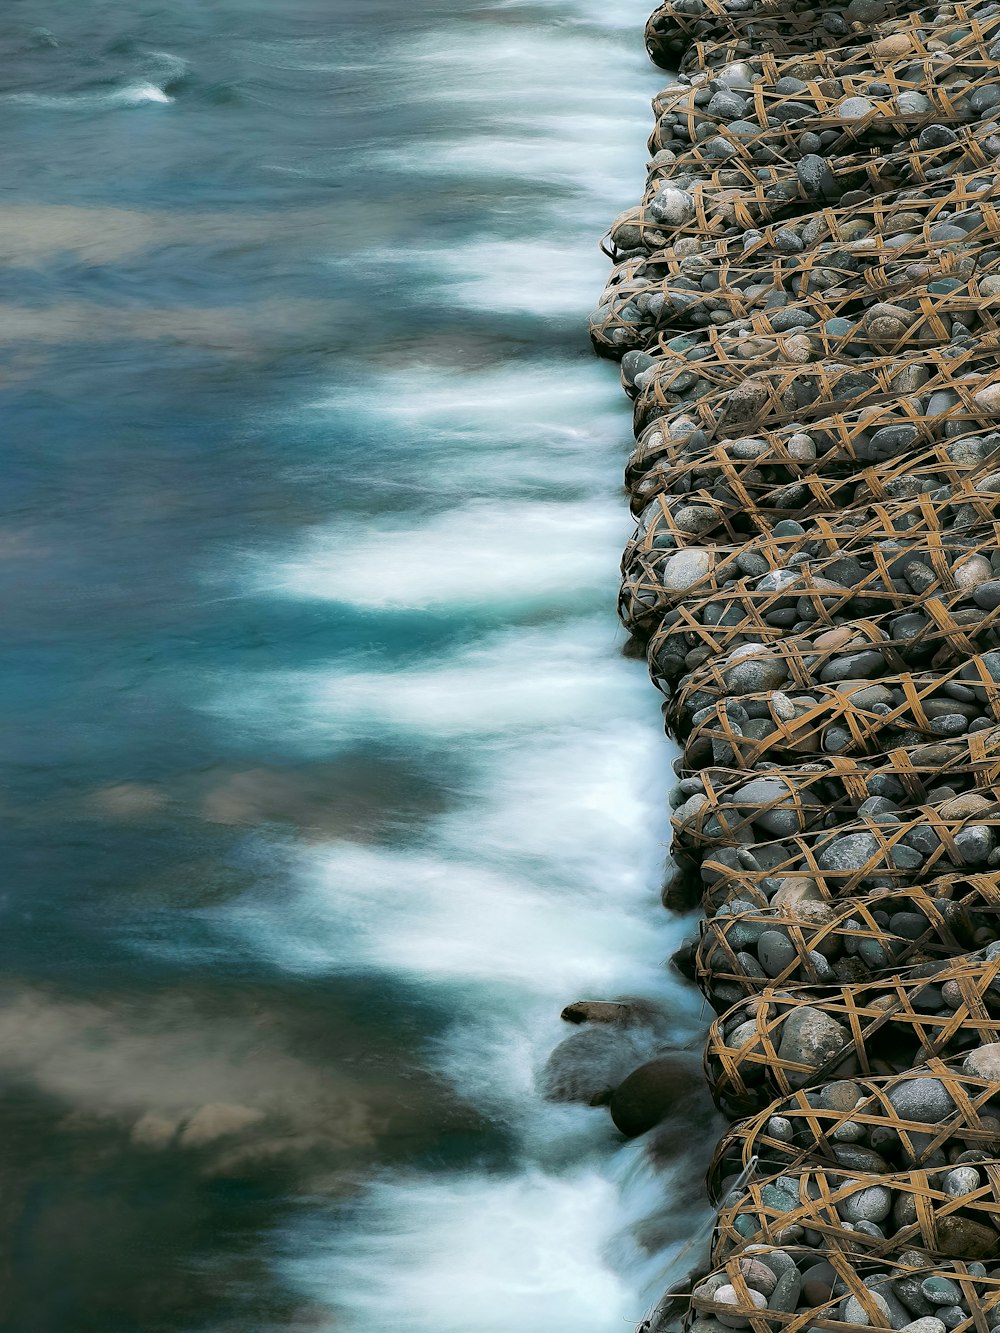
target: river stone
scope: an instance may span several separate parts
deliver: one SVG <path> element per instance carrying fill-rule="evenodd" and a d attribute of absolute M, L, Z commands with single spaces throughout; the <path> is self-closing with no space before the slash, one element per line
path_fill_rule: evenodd
<path fill-rule="evenodd" d="M 889 1170 L 887 1162 L 880 1154 L 871 1149 L 862 1147 L 856 1144 L 838 1144 L 833 1149 L 833 1156 L 839 1165 L 853 1172 L 873 1172 L 877 1173 Z"/>
<path fill-rule="evenodd" d="M 845 1322 L 866 1327 L 871 1324 L 871 1320 L 857 1297 L 851 1296 L 846 1301 L 843 1318 Z M 890 1327 L 890 1312 L 886 1300 L 876 1292 L 870 1292 L 867 1300 L 878 1309 L 882 1317 L 879 1321 L 882 1327 Z"/>
<path fill-rule="evenodd" d="M 860 1085 L 850 1080 L 837 1080 L 827 1084 L 819 1091 L 818 1100 L 820 1107 L 831 1110 L 842 1111 L 852 1111 L 864 1097 L 864 1093 Z"/>
<path fill-rule="evenodd" d="M 955 1103 L 942 1082 L 935 1078 L 913 1078 L 898 1084 L 887 1094 L 889 1102 L 902 1120 L 933 1124 L 951 1116 L 956 1108 Z"/>
<path fill-rule="evenodd" d="M 848 1032 L 821 1010 L 803 1006 L 792 1011 L 783 1025 L 778 1051 L 778 1059 L 808 1066 L 805 1072 L 788 1071 L 788 1081 L 793 1086 L 800 1086 L 810 1081 L 812 1073 L 840 1051 L 848 1043 Z"/>
<path fill-rule="evenodd" d="M 712 557 L 709 551 L 696 548 L 689 548 L 671 555 L 664 563 L 662 574 L 663 587 L 670 592 L 685 592 L 702 581 L 710 572 L 712 565 Z"/>
<path fill-rule="evenodd" d="M 1000 101 L 1000 88 L 995 84 L 990 84 L 974 91 L 969 98 L 969 108 L 977 113 L 995 107 Z"/>
<path fill-rule="evenodd" d="M 709 115 L 716 116 L 730 121 L 742 117 L 746 104 L 746 99 L 738 94 L 728 89 L 723 89 L 713 95 L 706 108 Z"/>
<path fill-rule="evenodd" d="M 969 865 L 982 865 L 988 860 L 995 847 L 995 840 L 991 827 L 984 825 L 973 825 L 961 829 L 954 837 L 955 846 L 962 858 L 962 863 Z"/>
<path fill-rule="evenodd" d="M 885 1186 L 875 1185 L 848 1196 L 836 1205 L 838 1214 L 845 1220 L 854 1223 L 865 1221 L 878 1223 L 886 1219 L 890 1214 L 893 1200 L 892 1191 Z"/>
<path fill-rule="evenodd" d="M 981 1183 L 978 1171 L 973 1166 L 957 1166 L 944 1175 L 942 1182 L 942 1186 L 946 1193 L 954 1197 L 963 1197 L 977 1190 Z"/>
<path fill-rule="evenodd" d="M 826 159 L 814 153 L 806 153 L 796 165 L 796 174 L 809 195 L 816 197 L 826 194 L 835 196 L 837 192 L 836 180 Z"/>
<path fill-rule="evenodd" d="M 995 1257 L 1000 1246 L 1000 1233 L 995 1229 L 973 1220 L 954 1214 L 937 1217 L 936 1222 L 939 1249 L 945 1256 L 966 1259 L 987 1259 Z"/>
<path fill-rule="evenodd" d="M 837 1272 L 829 1262 L 824 1261 L 806 1268 L 802 1273 L 802 1298 L 811 1306 L 822 1305 L 831 1298 L 837 1278 Z"/>
<path fill-rule="evenodd" d="M 648 1053 L 648 1046 L 644 1047 L 636 1037 L 611 1026 L 585 1027 L 566 1037 L 551 1053 L 539 1077 L 539 1089 L 546 1100 L 554 1102 L 574 1102 L 593 1105 L 606 1103 L 612 1091 Z"/>
<path fill-rule="evenodd" d="M 711 1273 L 694 1287 L 692 1297 L 708 1300 L 712 1299 L 719 1288 L 727 1284 L 728 1280 L 725 1273 Z"/>
<path fill-rule="evenodd" d="M 977 605 L 988 610 L 996 609 L 1000 604 L 1000 580 L 991 579 L 980 584 L 973 590 L 973 598 Z"/>
<path fill-rule="evenodd" d="M 696 1098 L 702 1089 L 701 1059 L 693 1052 L 675 1051 L 656 1057 L 636 1069 L 614 1090 L 609 1103 L 612 1120 L 620 1131 L 629 1138 L 644 1133 Z"/>
<path fill-rule="evenodd" d="M 739 1270 L 748 1286 L 762 1293 L 765 1297 L 771 1295 L 777 1283 L 777 1276 L 765 1264 L 753 1259 L 740 1259 L 739 1264 Z"/>
<path fill-rule="evenodd" d="M 871 833 L 854 833 L 835 838 L 825 845 L 817 855 L 817 863 L 823 872 L 855 873 L 863 869 L 869 861 L 880 852 L 880 841 Z"/>
<path fill-rule="evenodd" d="M 843 100 L 836 108 L 836 115 L 843 120 L 853 120 L 862 119 L 875 110 L 874 104 L 866 98 L 861 96 L 850 96 Z"/>
<path fill-rule="evenodd" d="M 962 1299 L 961 1289 L 949 1279 L 939 1276 L 930 1276 L 921 1282 L 921 1292 L 925 1298 L 935 1306 L 945 1306 L 959 1303 Z"/>
<path fill-rule="evenodd" d="M 784 1117 L 776 1115 L 770 1117 L 767 1123 L 767 1132 L 769 1136 L 782 1142 L 791 1143 L 793 1139 L 793 1129 L 792 1122 Z"/>
<path fill-rule="evenodd" d="M 924 128 L 918 137 L 918 146 L 922 149 L 931 149 L 944 147 L 956 142 L 958 137 L 954 130 L 942 125 L 931 125 Z"/>
<path fill-rule="evenodd" d="M 692 195 L 681 189 L 668 185 L 660 189 L 649 202 L 648 209 L 655 221 L 673 226 L 680 226 L 692 219 L 695 213 L 695 204 Z"/>
<path fill-rule="evenodd" d="M 739 1049 L 748 1042 L 757 1040 L 760 1036 L 756 1020 L 750 1019 L 740 1024 L 729 1033 L 726 1038 L 726 1046 L 735 1049 Z"/>
<path fill-rule="evenodd" d="M 786 799 L 790 796 L 790 788 L 783 780 L 774 778 L 756 778 L 741 786 L 729 798 L 732 805 L 740 809 L 760 810 L 753 820 L 767 830 L 781 836 L 800 831 L 802 825 L 795 809 L 781 810 L 766 810 L 760 809 L 774 802 Z"/>
<path fill-rule="evenodd" d="M 1000 1043 L 991 1043 L 982 1046 L 968 1053 L 963 1063 L 963 1071 L 969 1074 L 996 1082 L 1000 1082 Z"/>
<path fill-rule="evenodd" d="M 946 1333 L 946 1327 L 942 1320 L 933 1316 L 923 1316 L 904 1325 L 900 1333 Z"/>
<path fill-rule="evenodd" d="M 796 948 L 782 932 L 772 930 L 763 932 L 758 942 L 757 951 L 760 962 L 768 976 L 773 978 L 778 976 L 797 961 L 798 955 Z"/>
<path fill-rule="evenodd" d="M 798 1268 L 791 1268 L 781 1274 L 767 1302 L 768 1309 L 790 1313 L 794 1312 L 798 1304 L 802 1283 L 802 1278 Z"/>
<path fill-rule="evenodd" d="M 715 1294 L 714 1300 L 718 1303 L 746 1309 L 746 1302 L 730 1283 L 719 1287 Z M 747 1317 L 739 1315 L 724 1315 L 718 1312 L 715 1317 L 724 1327 L 738 1329 L 747 1327 L 750 1321 Z M 747 1295 L 752 1306 L 758 1309 L 763 1309 L 767 1307 L 767 1299 L 764 1294 L 748 1287 Z"/>
<path fill-rule="evenodd" d="M 787 677 L 787 668 L 778 658 L 762 656 L 747 660 L 743 660 L 749 653 L 736 650 L 729 658 L 723 672 L 725 683 L 733 693 L 738 695 L 764 692 L 778 687 L 784 683 Z M 762 650 L 763 644 L 744 645 L 744 649 L 756 653 Z"/>
<path fill-rule="evenodd" d="M 918 433 L 917 427 L 907 422 L 883 427 L 875 431 L 869 441 L 869 449 L 880 458 L 887 458 L 909 447 L 917 437 Z"/>
<path fill-rule="evenodd" d="M 928 98 L 916 90 L 905 90 L 897 97 L 897 105 L 901 113 L 923 115 L 932 110 L 932 104 Z"/>

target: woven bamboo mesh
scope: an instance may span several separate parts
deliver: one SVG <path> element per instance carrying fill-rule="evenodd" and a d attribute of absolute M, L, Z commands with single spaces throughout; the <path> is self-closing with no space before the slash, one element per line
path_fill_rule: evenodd
<path fill-rule="evenodd" d="M 854 1172 L 823 1166 L 804 1166 L 763 1181 L 750 1180 L 740 1198 L 720 1209 L 713 1252 L 716 1263 L 749 1246 L 804 1242 L 828 1253 L 839 1251 L 873 1257 L 898 1256 L 901 1251 L 916 1249 L 935 1256 L 981 1260 L 1000 1259 L 1000 1163 L 972 1150 L 952 1167 L 936 1168 L 913 1167 L 903 1173 Z"/>
<path fill-rule="evenodd" d="M 743 1255 L 732 1255 L 695 1285 L 684 1326 L 688 1333 L 715 1333 L 724 1328 L 749 1328 L 755 1333 L 807 1333 L 811 1327 L 833 1333 L 853 1333 L 862 1328 L 899 1328 L 949 1301 L 952 1333 L 981 1333 L 1000 1324 L 1000 1278 L 996 1268 L 974 1260 L 932 1260 L 916 1250 L 905 1251 L 897 1261 L 864 1259 L 835 1248 L 820 1256 L 813 1247 L 791 1246 L 762 1246 Z"/>
<path fill-rule="evenodd" d="M 821 157 L 782 145 L 788 134 L 769 131 L 769 146 L 759 148 L 719 134 L 678 156 L 671 152 L 656 156 L 676 158 L 652 162 L 643 203 L 615 219 L 606 244 L 615 259 L 638 251 L 653 255 L 682 238 L 724 238 L 775 224 L 784 233 L 790 221 L 821 204 L 849 206 L 873 196 L 922 186 L 925 197 L 942 197 L 944 182 L 961 173 L 976 173 L 974 180 L 982 179 L 981 195 L 986 193 L 996 134 L 979 125 L 951 128 L 949 141 L 934 149 L 926 143 L 932 132 L 948 128 L 934 124 L 934 115 L 878 117 L 874 111 L 852 125 L 850 142 L 841 131 L 826 130 L 822 116 L 801 123 L 803 134 L 836 133 L 846 151 Z"/>
<path fill-rule="evenodd" d="M 714 763 L 745 767 L 786 754 L 875 753 L 920 743 L 937 736 L 989 730 L 998 719 L 1000 656 L 996 651 L 977 652 L 976 638 L 984 617 L 950 615 L 934 602 L 913 613 L 912 629 L 919 633 L 927 619 L 940 618 L 936 631 L 917 641 L 931 656 L 931 670 L 895 671 L 901 656 L 873 622 L 860 619 L 832 630 L 815 622 L 808 631 L 766 645 L 754 640 L 731 650 L 720 664 L 710 659 L 695 665 L 666 706 L 666 719 L 684 739 L 688 767 L 696 768 L 711 757 Z M 940 727 L 938 718 L 965 716 L 969 725 Z"/>
<path fill-rule="evenodd" d="M 719 1202 L 742 1172 L 752 1167 L 764 1178 L 811 1163 L 870 1172 L 902 1172 L 914 1166 L 941 1167 L 958 1164 L 958 1158 L 970 1150 L 992 1158 L 1000 1157 L 1000 1047 L 988 1046 L 949 1060 L 934 1058 L 918 1069 L 887 1077 L 836 1081 L 820 1088 L 800 1090 L 774 1102 L 758 1114 L 733 1126 L 720 1142 L 708 1172 L 709 1197 Z"/>
<path fill-rule="evenodd" d="M 984 629 L 994 622 L 981 588 L 1000 575 L 1000 523 L 992 519 L 967 533 L 952 525 L 943 526 L 932 503 L 923 509 L 914 504 L 890 517 L 884 508 L 867 523 L 865 511 L 851 510 L 830 521 L 819 522 L 785 536 L 763 535 L 739 544 L 703 546 L 689 530 L 683 548 L 675 535 L 681 521 L 694 528 L 709 522 L 713 511 L 674 514 L 665 506 L 653 514 L 641 540 L 626 551 L 622 603 L 625 620 L 662 626 L 664 643 L 681 635 L 685 651 L 705 647 L 721 655 L 746 642 L 765 644 L 790 636 L 796 626 L 841 628 L 849 621 L 866 620 L 879 628 L 878 640 L 891 643 L 893 618 L 928 602 L 940 603 L 950 617 L 973 608 L 985 612 Z M 970 487 L 970 499 L 988 512 L 988 500 Z M 954 512 L 950 502 L 944 520 Z"/>
<path fill-rule="evenodd" d="M 814 362 L 877 361 L 886 357 L 911 358 L 926 352 L 942 353 L 947 346 L 974 337 L 996 347 L 1000 342 L 1000 255 L 990 262 L 990 272 L 965 279 L 934 279 L 916 283 L 902 293 L 905 304 L 876 295 L 839 293 L 836 306 L 853 310 L 851 317 L 835 316 L 824 298 L 783 307 L 783 317 L 775 322 L 772 315 L 760 315 L 749 321 L 704 329 L 673 338 L 651 349 L 641 360 L 643 369 L 636 374 L 628 363 L 623 372 L 624 388 L 633 398 L 650 393 L 664 416 L 718 391 L 730 389 L 750 376 L 771 371 L 776 366 L 789 368 Z M 790 326 L 774 332 L 773 322 Z"/>
<path fill-rule="evenodd" d="M 823 301 L 815 312 L 830 320 L 849 309 L 849 297 L 896 301 L 913 286 L 954 275 L 986 274 L 988 296 L 995 264 L 1000 218 L 982 172 L 949 174 L 948 183 L 920 190 L 896 190 L 840 208 L 813 209 L 805 216 L 743 234 L 736 240 L 678 239 L 648 257 L 629 258 L 615 267 L 590 326 L 596 349 L 610 356 L 654 344 L 662 328 L 695 328 L 761 316 L 772 319 L 787 304 L 810 312 L 810 302 Z M 612 230 L 613 249 L 635 249 L 642 244 L 642 229 L 626 219 Z"/>
<path fill-rule="evenodd" d="M 807 52 L 829 47 L 835 39 L 851 33 L 859 6 L 845 5 L 811 9 L 801 0 L 699 0 L 668 0 L 654 11 L 647 22 L 645 36 L 647 50 L 654 61 L 668 69 L 675 68 L 687 51 L 684 67 L 691 67 L 691 50 L 701 43 L 717 43 L 745 36 L 757 51 L 763 46 L 775 54 Z M 865 7 L 865 14 L 885 18 L 898 11 L 898 7 L 885 4 Z M 859 23 L 855 33 L 862 30 Z"/>
<path fill-rule="evenodd" d="M 992 748 L 991 726 L 966 725 L 956 720 L 962 716 L 940 691 L 941 679 L 935 672 L 924 675 L 903 675 L 875 681 L 850 681 L 837 686 L 818 686 L 805 693 L 791 693 L 773 687 L 698 710 L 683 749 L 684 768 L 695 771 L 707 763 L 753 770 L 757 764 L 795 764 L 813 754 L 836 754 L 843 757 L 897 755 L 901 764 L 910 764 L 913 751 L 934 753 L 940 743 L 942 755 L 949 752 L 931 725 L 942 713 L 929 718 L 927 708 L 939 703 L 952 731 L 964 731 L 970 747 L 977 747 L 985 734 Z M 719 860 L 711 852 L 707 860 Z"/>
<path fill-rule="evenodd" d="M 915 8 L 889 4 L 852 4 L 811 9 L 799 0 L 669 0 L 653 11 L 646 24 L 646 46 L 652 58 L 667 69 L 676 69 L 679 61 L 688 70 L 716 70 L 766 49 L 773 57 L 797 57 L 838 47 L 851 53 L 859 45 L 904 38 L 909 43 L 905 49 L 900 41 L 885 48 L 890 55 L 908 49 L 918 54 L 957 43 L 988 47 L 993 28 L 990 15 L 982 16 L 976 6 L 969 4 Z"/>
<path fill-rule="evenodd" d="M 700 877 L 716 913 L 727 901 L 742 900 L 752 907 L 783 893 L 779 904 L 811 895 L 819 901 L 857 897 L 882 890 L 905 894 L 931 876 L 952 877 L 963 872 L 980 873 L 995 869 L 1000 858 L 1000 806 L 995 798 L 969 794 L 912 810 L 857 819 L 822 832 L 733 847 L 717 847 L 705 853 L 700 865 Z M 853 980 L 850 966 L 845 964 L 840 974 L 824 969 L 818 960 L 813 960 L 826 982 Z M 967 816 L 949 816 L 945 811 L 975 808 Z M 785 951 L 776 947 L 775 956 Z"/>
<path fill-rule="evenodd" d="M 954 125 L 975 120 L 989 98 L 975 97 L 996 74 L 986 48 L 1000 36 L 1000 20 L 983 19 L 979 41 L 970 33 L 948 44 L 946 57 L 913 32 L 844 48 L 776 59 L 772 52 L 761 52 L 741 62 L 738 71 L 723 71 L 721 79 L 691 81 L 683 76 L 652 101 L 656 125 L 649 139 L 649 151 L 675 150 L 674 144 L 693 145 L 735 123 L 739 130 L 729 135 L 733 143 L 752 146 L 774 141 L 796 148 L 809 122 L 817 120 L 832 133 L 814 150 L 819 153 L 857 141 L 857 133 L 896 134 L 924 123 Z M 944 22 L 937 31 L 936 45 L 964 30 Z M 843 101 L 849 97 L 864 97 L 871 109 L 852 105 L 844 115 Z"/>
<path fill-rule="evenodd" d="M 764 605 L 765 598 L 781 590 L 768 585 L 787 580 L 786 571 L 802 570 L 804 576 L 837 562 L 858 561 L 863 577 L 885 584 L 875 591 L 886 596 L 899 578 L 918 601 L 931 600 L 930 579 L 935 579 L 943 601 L 954 601 L 965 585 L 974 604 L 973 577 L 993 581 L 993 554 L 1000 548 L 1000 523 L 992 514 L 999 493 L 977 492 L 967 472 L 944 500 L 922 495 L 911 501 L 856 506 L 835 515 L 815 513 L 777 533 L 771 530 L 743 540 L 704 547 L 706 531 L 714 527 L 717 511 L 704 504 L 669 504 L 659 496 L 642 516 L 642 524 L 623 555 L 619 610 L 630 630 L 648 635 L 660 626 L 665 640 L 681 637 L 685 653 L 707 647 L 715 654 L 740 645 L 743 622 L 756 626 L 745 638 L 766 643 L 798 623 L 797 600 L 787 596 L 783 605 Z M 683 580 L 672 578 L 681 561 L 667 567 L 674 551 L 708 551 L 689 560 Z M 882 615 L 879 627 L 891 642 L 893 617 Z M 689 595 L 683 595 L 668 583 L 691 580 Z M 885 563 L 888 572 L 875 578 L 874 571 Z M 967 504 L 971 512 L 964 516 L 958 510 Z"/>
<path fill-rule="evenodd" d="M 668 423 L 682 417 L 688 432 L 701 431 L 708 440 L 745 437 L 749 427 L 766 430 L 794 421 L 805 426 L 849 408 L 856 415 L 869 406 L 884 408 L 889 403 L 896 420 L 914 426 L 913 440 L 924 420 L 937 418 L 933 395 L 951 398 L 946 408 L 949 421 L 972 423 L 1000 416 L 1000 372 L 997 368 L 1000 345 L 987 338 L 891 356 L 872 357 L 859 364 L 834 358 L 797 365 L 769 363 L 744 375 L 725 372 L 722 384 L 679 408 L 668 399 L 668 385 L 661 389 L 658 376 L 653 375 L 635 401 L 635 420 L 637 431 L 659 418 Z"/>
<path fill-rule="evenodd" d="M 800 765 L 762 765 L 751 771 L 708 765 L 680 783 L 673 818 L 675 855 L 701 863 L 713 849 L 724 846 L 751 846 L 791 835 L 813 835 L 841 828 L 869 815 L 886 818 L 886 828 L 915 810 L 938 810 L 945 819 L 987 814 L 1000 806 L 1000 728 L 995 727 L 928 747 L 926 757 L 918 747 L 868 759 L 829 755 Z"/>
<path fill-rule="evenodd" d="M 649 51 L 685 72 L 657 98 L 643 200 L 615 221 L 603 246 L 615 265 L 590 327 L 596 350 L 619 360 L 638 439 L 625 476 L 639 527 L 622 560 L 621 618 L 645 644 L 669 731 L 683 744 L 672 806 L 676 873 L 700 889 L 706 914 L 692 961 L 697 982 L 719 1010 L 704 1057 L 715 1101 L 728 1116 L 758 1113 L 726 1138 L 710 1173 L 717 1198 L 739 1177 L 750 1182 L 720 1213 L 714 1256 L 744 1255 L 695 1291 L 687 1326 L 695 1333 L 733 1328 L 894 1327 L 934 1314 L 920 1333 L 1000 1327 L 994 1276 L 982 1265 L 941 1265 L 941 1301 L 918 1290 L 931 1257 L 1000 1258 L 1000 365 L 1000 75 L 1000 8 L 946 3 L 916 10 L 860 0 L 816 11 L 785 0 L 669 0 L 649 19 Z"/>
<path fill-rule="evenodd" d="M 859 983 L 937 958 L 955 958 L 1000 937 L 1000 889 L 994 877 L 984 878 L 980 886 L 953 900 L 937 896 L 934 884 L 913 886 L 904 893 L 886 890 L 837 902 L 805 901 L 785 907 L 759 907 L 736 911 L 741 899 L 702 923 L 696 962 L 696 981 L 715 1008 L 721 1011 L 769 986 Z"/>
<path fill-rule="evenodd" d="M 827 431 L 788 429 L 746 437 L 693 452 L 689 463 L 652 466 L 636 489 L 635 500 L 645 546 L 668 552 L 673 546 L 694 548 L 688 559 L 659 566 L 659 581 L 677 586 L 670 591 L 682 591 L 686 577 L 696 584 L 708 558 L 703 552 L 708 545 L 744 543 L 760 534 L 786 535 L 812 531 L 833 516 L 844 526 L 865 525 L 873 515 L 931 531 L 943 527 L 966 540 L 975 537 L 971 529 L 989 525 L 1000 515 L 997 498 L 1000 493 L 1000 434 L 990 427 L 911 450 L 878 466 L 845 456 L 857 450 L 867 451 L 882 425 L 837 433 L 832 444 Z M 668 453 L 663 433 L 656 429 L 643 435 L 638 454 L 655 451 L 662 457 Z M 828 457 L 814 459 L 805 456 L 817 449 L 817 436 Z M 888 430 L 911 423 L 888 422 Z M 758 457 L 736 457 L 756 451 Z"/>
<path fill-rule="evenodd" d="M 749 1115 L 803 1087 L 832 1080 L 901 1073 L 936 1055 L 951 1055 L 1000 1041 L 1000 959 L 984 955 L 998 951 L 990 945 L 983 954 L 911 968 L 907 975 L 881 981 L 833 987 L 821 994 L 813 988 L 765 989 L 758 996 L 739 1004 L 712 1024 L 706 1047 L 706 1068 L 712 1093 L 721 1110 L 732 1118 Z"/>

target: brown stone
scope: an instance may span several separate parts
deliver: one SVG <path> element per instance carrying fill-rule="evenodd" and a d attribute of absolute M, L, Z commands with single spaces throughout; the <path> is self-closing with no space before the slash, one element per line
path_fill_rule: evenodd
<path fill-rule="evenodd" d="M 994 1258 L 1000 1250 L 1000 1234 L 994 1229 L 966 1217 L 950 1214 L 936 1220 L 938 1247 L 946 1256 L 971 1260 Z"/>
<path fill-rule="evenodd" d="M 628 1006 L 622 1002 L 612 1001 L 581 1000 L 565 1007 L 561 1014 L 562 1020 L 576 1024 L 587 1022 L 610 1023 L 620 1023 L 626 1021 L 628 1014 Z"/>

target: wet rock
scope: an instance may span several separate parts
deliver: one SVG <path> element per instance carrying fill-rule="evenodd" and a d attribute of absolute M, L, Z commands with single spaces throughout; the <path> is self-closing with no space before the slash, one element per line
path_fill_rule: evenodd
<path fill-rule="evenodd" d="M 604 1001 L 582 1000 L 565 1007 L 560 1015 L 563 1020 L 572 1023 L 579 1024 L 584 1022 L 621 1024 L 629 1020 L 633 1008 L 629 1004 L 619 1001 Z"/>
<path fill-rule="evenodd" d="M 638 1038 L 616 1026 L 597 1024 L 586 1026 L 567 1037 L 553 1050 L 538 1078 L 539 1091 L 546 1100 L 594 1105 L 607 1104 L 613 1091 L 648 1053 L 648 1046 L 640 1042 Z"/>
<path fill-rule="evenodd" d="M 617 1128 L 629 1138 L 647 1132 L 675 1112 L 690 1104 L 702 1091 L 703 1082 L 700 1057 L 695 1053 L 678 1051 L 658 1056 L 633 1071 L 615 1090 L 610 1100 L 611 1117 Z"/>

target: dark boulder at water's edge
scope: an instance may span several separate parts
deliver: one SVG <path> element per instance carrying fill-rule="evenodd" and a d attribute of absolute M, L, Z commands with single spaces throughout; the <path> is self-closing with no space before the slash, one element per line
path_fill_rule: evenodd
<path fill-rule="evenodd" d="M 633 1071 L 614 1091 L 609 1104 L 611 1116 L 617 1128 L 628 1137 L 636 1137 L 654 1128 L 669 1117 L 686 1109 L 703 1093 L 704 1078 L 700 1056 L 694 1052 L 674 1051 L 654 1058 Z"/>

